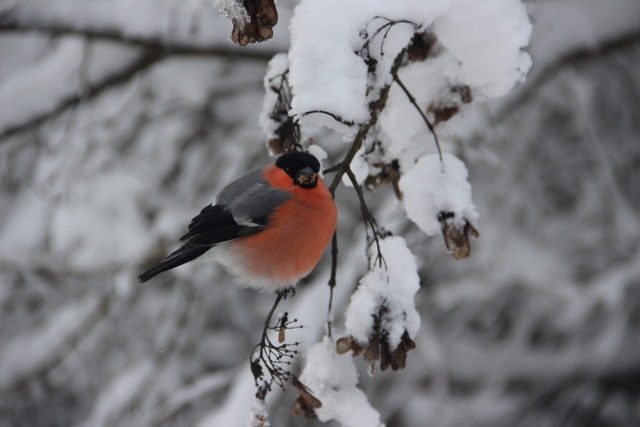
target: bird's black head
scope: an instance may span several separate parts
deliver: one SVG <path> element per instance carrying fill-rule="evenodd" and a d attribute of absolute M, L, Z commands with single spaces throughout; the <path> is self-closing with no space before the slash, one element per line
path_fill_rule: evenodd
<path fill-rule="evenodd" d="M 313 188 L 317 185 L 318 175 L 320 168 L 320 163 L 316 157 L 306 152 L 291 152 L 281 155 L 276 161 L 276 166 L 283 170 L 294 180 L 294 184 L 306 188 Z"/>

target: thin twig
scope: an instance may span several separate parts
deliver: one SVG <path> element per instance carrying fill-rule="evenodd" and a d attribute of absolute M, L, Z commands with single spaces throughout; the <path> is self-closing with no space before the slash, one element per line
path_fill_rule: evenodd
<path fill-rule="evenodd" d="M 0 133 L 0 142 L 20 133 L 38 126 L 56 117 L 64 111 L 69 108 L 92 99 L 99 95 L 107 89 L 115 87 L 128 82 L 142 71 L 148 68 L 165 57 L 165 53 L 157 49 L 151 49 L 146 51 L 134 61 L 127 66 L 108 75 L 101 81 L 83 90 L 81 94 L 75 93 L 60 101 L 57 106 L 50 110 L 30 118 L 25 121 L 6 128 Z"/>
<path fill-rule="evenodd" d="M 347 126 L 352 126 L 355 124 L 353 121 L 349 121 L 344 119 L 338 115 L 324 110 L 310 110 L 312 111 L 307 111 L 301 114 L 300 117 L 301 118 L 311 114 L 318 113 L 324 114 L 329 116 L 331 117 L 338 122 Z M 296 124 L 297 124 L 299 120 L 296 120 Z"/>
<path fill-rule="evenodd" d="M 251 59 L 262 61 L 268 61 L 278 52 L 273 50 L 240 48 L 232 44 L 209 45 L 179 41 L 178 42 L 164 39 L 158 36 L 148 36 L 148 37 L 126 34 L 116 29 L 76 28 L 58 24 L 31 26 L 27 23 L 11 21 L 9 17 L 0 22 L 0 33 L 41 33 L 53 36 L 76 36 L 111 41 L 131 46 L 136 46 L 148 49 L 158 49 L 165 51 L 167 55 L 186 55 Z"/>
<path fill-rule="evenodd" d="M 376 245 L 377 251 L 376 260 L 381 268 L 384 264 L 386 270 L 386 262 L 383 257 L 381 251 L 379 240 L 383 233 L 381 232 L 376 220 L 369 210 L 361 187 L 351 169 L 347 167 L 346 172 L 358 196 L 364 221 L 371 229 L 373 235 L 373 239 Z M 371 237 L 370 237 L 366 227 L 365 229 L 369 246 L 370 246 Z"/>
<path fill-rule="evenodd" d="M 268 334 L 269 329 L 277 330 L 279 331 L 293 328 L 289 324 L 296 322 L 297 320 L 290 322 L 286 319 L 286 312 L 284 319 L 278 323 L 274 328 L 270 326 L 271 320 L 275 311 L 281 300 L 285 299 L 289 296 L 295 295 L 295 288 L 289 287 L 278 291 L 276 299 L 270 311 L 265 320 L 264 326 L 260 342 L 254 348 L 250 357 L 250 363 L 251 369 L 257 382 L 262 375 L 261 363 L 267 370 L 271 378 L 269 383 L 274 382 L 282 388 L 285 381 L 289 381 L 294 378 L 292 374 L 284 369 L 281 365 L 290 365 L 290 359 L 298 352 L 289 348 L 292 346 L 298 346 L 298 342 L 290 344 L 284 343 L 276 345 L 269 339 Z"/>
<path fill-rule="evenodd" d="M 332 334 L 332 310 L 334 289 L 336 285 L 337 266 L 338 256 L 338 252 L 337 233 L 335 231 L 332 239 L 331 260 L 331 273 L 328 285 L 330 289 L 330 293 L 328 307 L 327 335 L 331 338 Z"/>
<path fill-rule="evenodd" d="M 429 130 L 432 134 L 434 138 L 435 143 L 441 162 L 443 162 L 443 157 L 441 149 L 437 135 L 435 131 L 434 127 L 429 120 L 426 115 L 419 106 L 417 102 L 411 93 L 408 89 L 403 83 L 396 72 L 393 75 L 394 80 L 402 89 L 410 101 L 414 106 L 417 110 L 423 119 Z"/>

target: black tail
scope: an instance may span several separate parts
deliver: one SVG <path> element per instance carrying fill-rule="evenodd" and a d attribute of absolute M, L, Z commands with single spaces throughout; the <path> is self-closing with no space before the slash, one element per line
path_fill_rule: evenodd
<path fill-rule="evenodd" d="M 138 276 L 138 282 L 143 283 L 149 280 L 155 276 L 165 271 L 172 269 L 195 259 L 202 255 L 214 246 L 197 246 L 185 245 L 180 248 L 171 254 L 159 264 L 144 272 Z"/>

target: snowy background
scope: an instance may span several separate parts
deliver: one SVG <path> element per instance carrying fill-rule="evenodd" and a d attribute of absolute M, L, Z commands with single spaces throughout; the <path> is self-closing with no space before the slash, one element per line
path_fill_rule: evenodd
<path fill-rule="evenodd" d="M 232 23 L 220 19 L 216 6 L 204 0 L 23 1 L 0 1 L 0 426 L 242 426 L 255 390 L 247 362 L 273 298 L 234 286 L 230 277 L 215 264 L 197 263 L 138 286 L 136 275 L 174 249 L 188 222 L 227 182 L 270 161 L 259 120 L 264 98 L 263 78 L 272 55 L 289 50 L 288 24 L 297 2 L 282 0 L 278 3 L 279 22 L 270 41 L 241 49 L 228 41 Z M 471 258 L 458 262 L 445 251 L 441 236 L 428 237 L 410 220 L 390 184 L 364 194 L 379 223 L 405 239 L 417 262 L 421 284 L 415 298 L 421 322 L 404 370 L 367 375 L 367 363 L 356 358 L 359 386 L 387 426 L 632 426 L 640 424 L 640 20 L 638 0 L 525 0 L 533 27 L 528 51 L 534 61 L 526 81 L 503 98 L 475 102 L 439 128 L 446 150 L 465 160 L 482 237 L 472 240 Z M 339 325 L 356 284 L 367 271 L 365 233 L 355 192 L 342 185 L 338 190 L 340 254 L 333 312 Z M 288 340 L 301 340 L 300 353 L 322 341 L 328 300 L 329 254 L 299 287 L 299 293 L 281 306 L 308 328 L 289 333 Z M 424 156 L 409 145 L 418 132 L 429 141 L 419 117 L 387 115 L 380 121 L 403 147 L 399 159 Z M 273 390 L 266 401 L 272 426 L 318 426 L 322 423 L 289 416 L 296 392 Z M 312 137 L 329 155 L 324 167 L 339 162 L 348 147 L 334 131 L 314 128 Z M 344 22 L 337 8 L 330 27 L 336 33 Z M 510 89 L 485 86 L 487 97 Z M 301 97 L 296 112 L 309 108 Z M 345 109 L 355 119 L 363 112 Z M 412 82 L 411 68 L 402 79 Z M 403 97 L 390 95 L 390 105 Z"/>

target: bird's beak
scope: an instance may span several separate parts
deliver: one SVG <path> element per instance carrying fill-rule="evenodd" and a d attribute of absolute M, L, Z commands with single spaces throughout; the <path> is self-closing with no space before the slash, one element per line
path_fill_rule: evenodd
<path fill-rule="evenodd" d="M 312 188 L 316 186 L 318 178 L 318 174 L 309 167 L 305 167 L 298 172 L 294 180 L 294 183 L 304 188 Z"/>

